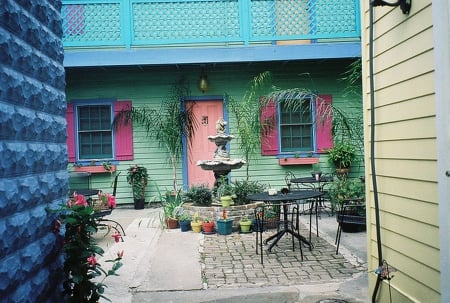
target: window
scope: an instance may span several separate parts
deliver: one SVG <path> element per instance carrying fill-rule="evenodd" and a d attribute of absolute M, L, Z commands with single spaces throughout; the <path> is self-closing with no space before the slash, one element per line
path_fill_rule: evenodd
<path fill-rule="evenodd" d="M 331 134 L 331 117 L 325 120 L 318 117 L 318 108 L 323 108 L 323 104 L 331 104 L 332 100 L 331 95 L 319 95 L 317 99 L 307 98 L 298 101 L 298 106 L 289 109 L 283 101 L 277 102 L 270 102 L 263 110 L 261 114 L 261 121 L 271 124 L 262 134 L 261 147 L 262 155 L 305 155 L 312 153 L 322 153 L 333 146 L 333 140 Z"/>
<path fill-rule="evenodd" d="M 285 102 L 281 101 L 279 107 L 280 148 L 281 152 L 288 152 L 309 151 L 313 150 L 313 130 L 312 107 L 311 99 L 306 99 L 302 100 L 298 100 L 299 104 L 291 110 L 287 106 Z"/>
<path fill-rule="evenodd" d="M 117 101 L 109 99 L 110 100 L 79 100 L 68 103 L 66 115 L 67 125 L 67 143 L 69 162 L 100 160 L 133 160 L 133 145 L 132 124 L 125 125 L 117 129 L 112 129 L 111 125 L 115 114 L 120 111 L 131 106 L 131 101 Z"/>
<path fill-rule="evenodd" d="M 112 120 L 112 104 L 110 105 L 83 105 L 77 106 L 77 135 L 78 156 L 79 160 L 106 159 L 113 159 L 113 134 L 111 126 Z"/>

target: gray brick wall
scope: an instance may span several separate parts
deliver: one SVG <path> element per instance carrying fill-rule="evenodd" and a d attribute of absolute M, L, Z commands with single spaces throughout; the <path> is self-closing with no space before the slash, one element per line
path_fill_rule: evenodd
<path fill-rule="evenodd" d="M 65 77 L 63 63 L 62 33 L 60 16 L 61 0 L 2 0 L 0 7 L 0 302 L 61 302 L 62 260 L 61 254 L 62 248 L 61 236 L 53 232 L 54 216 L 46 211 L 46 207 L 54 207 L 65 200 L 68 186 L 66 169 L 67 163 L 65 109 Z"/>

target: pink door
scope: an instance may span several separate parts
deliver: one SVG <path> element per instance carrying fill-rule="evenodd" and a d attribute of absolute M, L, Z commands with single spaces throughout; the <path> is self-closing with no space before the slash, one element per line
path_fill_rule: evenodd
<path fill-rule="evenodd" d="M 215 124 L 218 119 L 223 116 L 223 107 L 222 100 L 199 101 L 195 101 L 194 112 L 198 122 L 198 126 L 192 142 L 192 146 L 190 150 L 188 150 L 188 161 L 187 166 L 188 174 L 188 186 L 203 184 L 208 184 L 211 189 L 215 180 L 213 171 L 205 171 L 196 165 L 197 161 L 202 160 L 213 160 L 214 154 L 216 148 L 215 144 L 208 140 L 208 136 L 216 134 Z"/>

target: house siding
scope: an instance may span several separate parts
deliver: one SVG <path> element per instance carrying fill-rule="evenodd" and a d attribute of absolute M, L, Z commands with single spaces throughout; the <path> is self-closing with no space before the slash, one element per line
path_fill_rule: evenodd
<path fill-rule="evenodd" d="M 20 1 L 8 0 L 1 3 L 0 35 L 1 79 L 0 100 L 0 257 L 0 302 L 62 302 L 63 261 L 62 246 L 62 236 L 54 233 L 55 215 L 47 212 L 47 208 L 56 208 L 58 204 L 65 202 L 67 195 L 67 159 L 65 110 L 63 52 L 61 39 L 62 33 L 60 15 L 61 2 L 57 0 L 38 0 Z"/>
<path fill-rule="evenodd" d="M 332 94 L 333 104 L 341 108 L 360 113 L 362 106 L 360 97 L 352 97 L 344 96 L 345 83 L 338 80 L 353 60 L 327 60 L 323 61 L 294 61 L 282 63 L 224 64 L 218 64 L 206 71 L 211 88 L 206 94 L 201 93 L 196 86 L 202 68 L 189 66 L 170 66 L 131 68 L 108 68 L 104 71 L 93 69 L 70 69 L 67 76 L 67 100 L 77 99 L 108 98 L 114 97 L 120 100 L 131 100 L 134 106 L 144 105 L 159 106 L 159 102 L 166 97 L 172 84 L 181 77 L 185 77 L 190 85 L 191 97 L 221 99 L 227 94 L 238 100 L 241 97 L 253 77 L 266 70 L 271 71 L 274 84 L 282 88 L 300 87 L 309 89 L 320 94 Z M 120 161 L 117 170 L 123 172 L 119 179 L 117 193 L 118 203 L 132 203 L 131 189 L 126 182 L 126 170 L 132 163 L 147 166 L 150 176 L 150 182 L 147 188 L 146 202 L 158 199 L 157 187 L 163 191 L 171 188 L 172 173 L 164 150 L 160 148 L 155 140 L 146 138 L 145 130 L 134 124 L 134 161 Z M 297 176 L 308 175 L 312 169 L 311 165 L 291 166 L 287 167 L 279 166 L 277 157 L 256 155 L 250 167 L 250 179 L 257 180 L 275 187 L 285 186 L 284 178 L 286 171 L 293 171 Z M 93 178 L 93 186 L 107 191 L 112 179 L 108 174 Z M 230 157 L 240 158 L 238 147 L 238 137 L 230 143 Z M 245 167 L 231 172 L 232 180 L 245 179 Z M 234 117 L 230 114 L 229 132 L 237 137 Z M 320 159 L 324 172 L 330 169 L 325 154 Z M 183 184 L 183 165 L 178 165 L 179 185 Z M 363 174 L 362 171 L 355 170 L 355 174 Z"/>
<path fill-rule="evenodd" d="M 440 302 L 439 226 L 438 221 L 436 126 L 435 118 L 433 36 L 431 14 L 432 10 L 431 1 L 414 1 L 410 15 L 404 15 L 399 8 L 378 7 L 374 8 L 374 56 L 375 110 L 375 158 L 379 199 L 382 250 L 384 259 L 397 270 L 389 283 L 392 291 L 392 302 Z M 363 88 L 365 98 L 364 107 L 366 138 L 370 138 L 369 119 L 370 115 L 369 58 L 369 10 L 368 3 L 363 3 L 363 33 L 363 73 L 366 77 Z M 369 289 L 374 289 L 376 277 L 372 270 L 378 268 L 378 262 L 373 189 L 370 185 L 367 198 L 368 210 L 368 235 Z M 389 284 L 385 280 L 381 285 L 378 302 L 389 301 Z M 369 161 L 369 149 L 367 149 L 366 162 L 366 175 L 371 186 L 371 179 Z"/>

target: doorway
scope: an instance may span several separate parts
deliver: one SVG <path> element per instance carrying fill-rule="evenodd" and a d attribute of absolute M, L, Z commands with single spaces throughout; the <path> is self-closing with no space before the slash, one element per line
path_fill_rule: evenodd
<path fill-rule="evenodd" d="M 213 187 L 215 180 L 213 171 L 207 171 L 200 168 L 201 167 L 196 165 L 199 160 L 213 160 L 216 145 L 208 140 L 208 136 L 216 134 L 215 123 L 221 117 L 223 117 L 223 99 L 207 99 L 203 100 L 187 101 L 185 106 L 193 105 L 194 114 L 198 123 L 198 126 L 192 140 L 192 145 L 187 152 L 187 184 L 188 186 L 204 184 L 211 188 Z"/>

